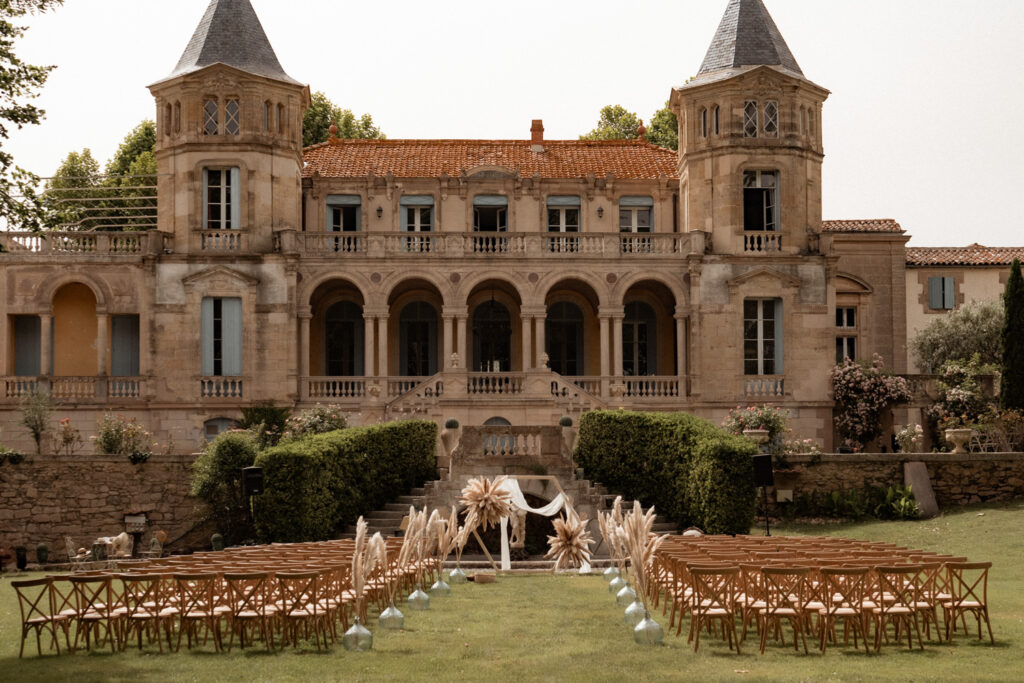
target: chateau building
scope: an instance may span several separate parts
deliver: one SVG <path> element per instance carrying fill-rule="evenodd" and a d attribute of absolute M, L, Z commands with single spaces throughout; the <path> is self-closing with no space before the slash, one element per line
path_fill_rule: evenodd
<path fill-rule="evenodd" d="M 833 448 L 829 371 L 838 358 L 882 356 L 898 372 L 908 371 L 907 328 L 917 329 L 931 302 L 921 288 L 938 276 L 942 310 L 948 278 L 953 302 L 966 285 L 955 273 L 933 269 L 894 220 L 821 220 L 822 106 L 830 93 L 807 78 L 760 0 L 731 0 L 696 78 L 671 90 L 671 107 L 679 121 L 679 153 L 639 140 L 604 141 L 548 140 L 538 119 L 523 140 L 338 140 L 303 149 L 301 124 L 311 90 L 284 72 L 248 0 L 213 0 L 172 74 L 150 86 L 157 108 L 158 214 L 156 230 L 0 234 L 0 325 L 4 424 L 15 423 L 19 397 L 33 387 L 47 388 L 86 434 L 106 409 L 137 416 L 160 440 L 191 447 L 239 416 L 241 407 L 268 400 L 300 408 L 323 402 L 343 405 L 355 423 L 419 416 L 478 424 L 549 425 L 590 408 L 684 410 L 718 420 L 737 404 L 770 403 L 790 409 L 796 432 Z"/>

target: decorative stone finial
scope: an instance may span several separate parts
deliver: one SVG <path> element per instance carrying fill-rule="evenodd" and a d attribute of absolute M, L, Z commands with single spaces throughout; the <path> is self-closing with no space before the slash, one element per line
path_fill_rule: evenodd
<path fill-rule="evenodd" d="M 641 120 L 640 124 L 638 128 L 638 134 L 641 140 L 646 140 L 646 135 L 647 129 Z"/>
<path fill-rule="evenodd" d="M 330 136 L 328 142 L 333 146 L 339 144 L 339 139 L 337 135 L 339 130 L 335 122 L 332 122 L 329 128 Z"/>

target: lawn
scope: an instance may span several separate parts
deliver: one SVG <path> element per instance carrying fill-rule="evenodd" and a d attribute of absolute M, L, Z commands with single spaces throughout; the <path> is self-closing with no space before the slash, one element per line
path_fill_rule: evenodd
<path fill-rule="evenodd" d="M 773 530 L 773 534 L 835 535 L 897 542 L 912 547 L 959 553 L 973 559 L 994 561 L 989 590 L 996 645 L 958 638 L 951 646 L 926 642 L 923 653 L 889 645 L 877 657 L 849 647 L 830 648 L 826 656 L 795 654 L 792 649 L 774 646 L 762 657 L 749 639 L 743 656 L 732 654 L 722 642 L 712 639 L 695 655 L 684 637 L 666 636 L 666 646 L 656 648 L 636 646 L 600 576 L 505 576 L 493 585 L 456 585 L 450 598 L 434 598 L 430 612 L 405 611 L 407 631 L 383 632 L 371 623 L 376 643 L 372 653 L 348 653 L 337 643 L 329 653 L 319 655 L 314 648 L 269 654 L 256 650 L 217 655 L 211 645 L 198 651 L 160 655 L 154 650 L 39 658 L 33 653 L 18 661 L 18 617 L 14 590 L 0 584 L 0 669 L 5 680 L 143 681 L 298 680 L 437 680 L 470 681 L 540 680 L 747 680 L 1020 680 L 1024 674 L 1024 502 L 1009 505 L 972 507 L 920 522 L 869 522 L 822 527 L 794 525 Z"/>

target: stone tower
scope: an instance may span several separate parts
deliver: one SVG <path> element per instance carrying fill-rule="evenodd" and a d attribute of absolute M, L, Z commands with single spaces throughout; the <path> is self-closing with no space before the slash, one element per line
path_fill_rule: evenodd
<path fill-rule="evenodd" d="M 697 76 L 672 91 L 671 106 L 679 121 L 679 169 L 684 230 L 709 232 L 715 254 L 799 254 L 814 250 L 821 227 L 821 171 L 822 161 L 821 108 L 829 92 L 807 79 L 761 0 L 731 0 Z"/>
<path fill-rule="evenodd" d="M 309 88 L 285 74 L 249 0 L 212 0 L 172 74 L 149 87 L 157 106 L 158 213 L 160 230 L 174 234 L 174 252 L 181 254 L 232 252 L 266 253 L 271 250 L 274 230 L 300 229 L 301 217 L 302 116 L 310 101 Z"/>

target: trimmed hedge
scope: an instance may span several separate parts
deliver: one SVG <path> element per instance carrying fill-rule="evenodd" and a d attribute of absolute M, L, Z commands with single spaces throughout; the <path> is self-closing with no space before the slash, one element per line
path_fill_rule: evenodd
<path fill-rule="evenodd" d="M 267 542 L 291 542 L 324 540 L 357 519 L 359 515 L 373 510 L 431 479 L 436 477 L 436 453 L 437 425 L 430 421 L 404 421 L 359 428 L 350 428 L 290 441 L 262 452 L 255 463 L 264 469 L 264 492 L 256 501 L 256 527 L 260 538 Z"/>
<path fill-rule="evenodd" d="M 757 454 L 757 446 L 750 440 L 730 434 L 708 421 L 686 413 L 649 413 L 618 411 L 592 411 L 580 418 L 578 444 L 574 457 L 577 464 L 585 469 L 589 477 L 645 505 L 654 505 L 657 511 L 682 526 L 694 525 L 711 534 L 748 533 L 753 523 L 756 503 L 756 490 L 753 483 L 753 455 Z"/>

